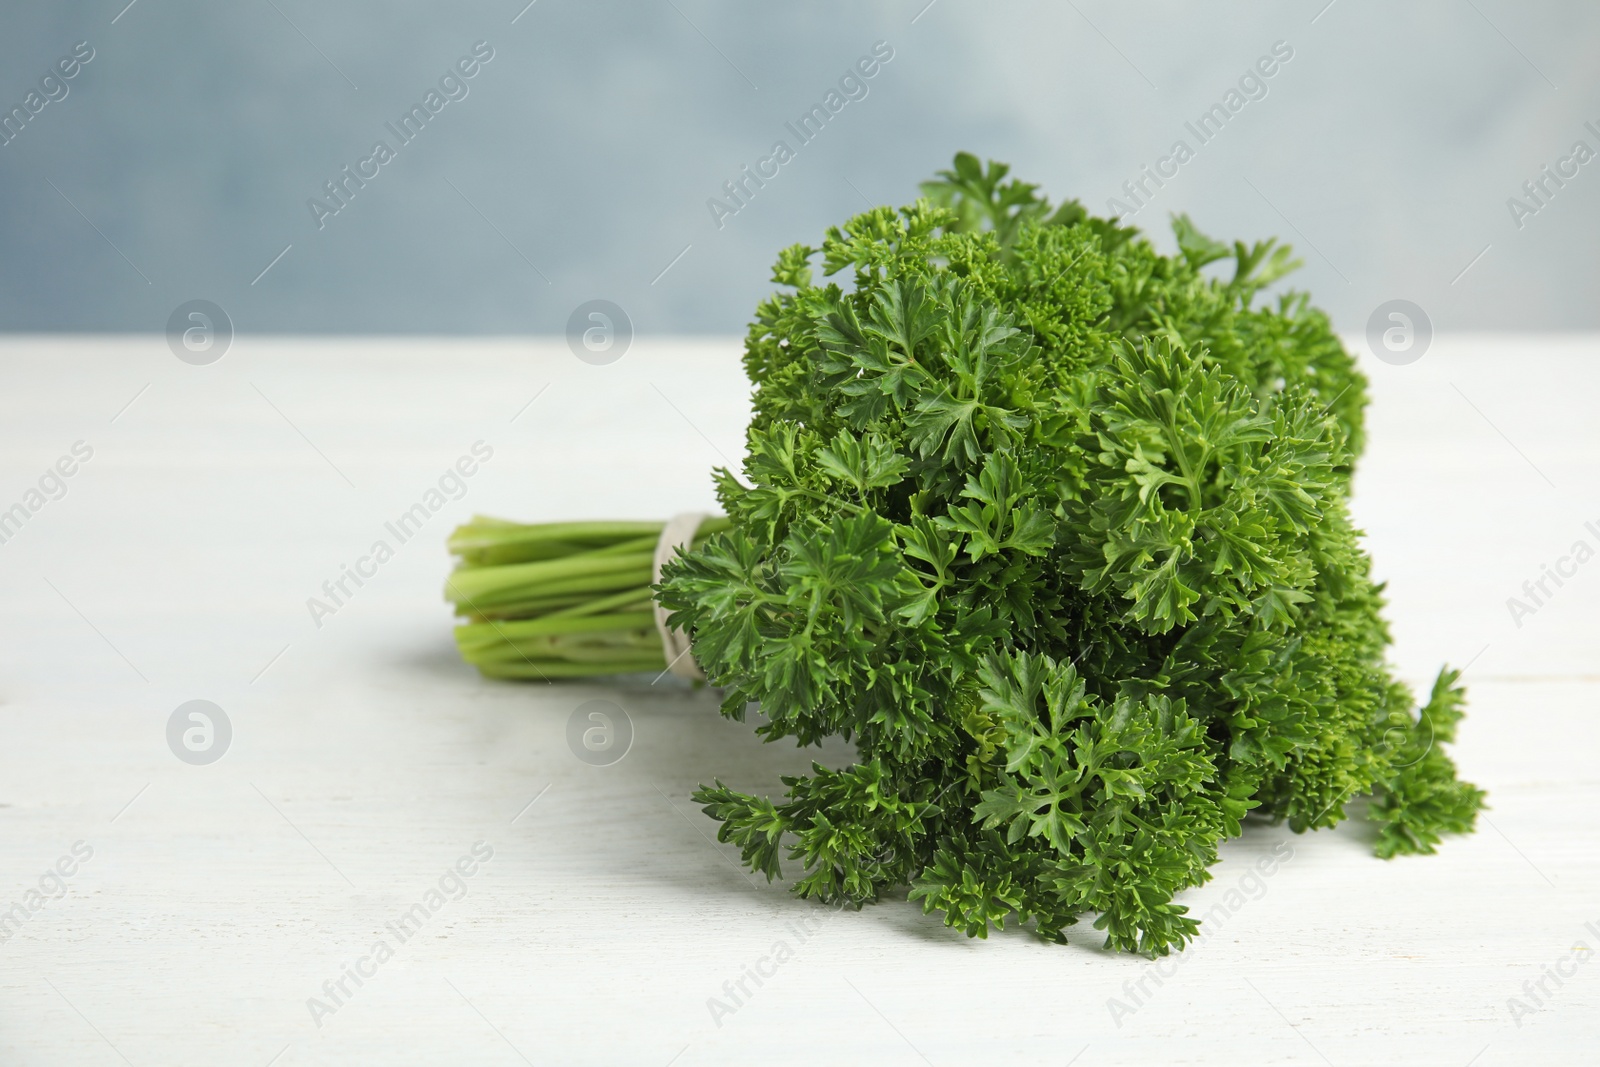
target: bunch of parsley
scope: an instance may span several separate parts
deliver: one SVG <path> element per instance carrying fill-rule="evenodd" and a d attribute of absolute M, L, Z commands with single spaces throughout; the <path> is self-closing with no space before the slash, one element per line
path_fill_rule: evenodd
<path fill-rule="evenodd" d="M 1299 265 L 1275 241 L 1224 246 L 1176 218 L 1177 256 L 1162 256 L 1134 229 L 1090 215 L 1074 201 L 1055 207 L 1001 166 L 961 154 L 912 207 L 872 209 L 827 232 L 820 250 L 796 245 L 780 253 L 773 277 L 785 290 L 759 305 L 744 359 L 755 392 L 743 481 L 718 470 L 717 488 L 732 525 L 668 567 L 657 595 L 692 636 L 694 654 L 736 720 L 758 703 L 763 737 L 807 745 L 837 734 L 857 744 L 857 763 L 786 778 L 781 801 L 713 785 L 694 794 L 752 869 L 779 878 L 781 852 L 802 865 L 797 894 L 859 906 L 904 886 L 949 925 L 977 937 L 1013 918 L 1053 940 L 1088 912 L 1112 948 L 1161 955 L 1193 938 L 1199 924 L 1173 896 L 1207 880 L 1219 845 L 1251 810 L 1304 831 L 1340 822 L 1351 799 L 1370 795 L 1379 856 L 1432 851 L 1442 833 L 1470 831 L 1483 798 L 1443 752 L 1462 713 L 1456 672 L 1444 670 L 1421 708 L 1386 668 L 1382 600 L 1345 504 L 1362 435 L 1365 382 L 1323 315 L 1297 293 L 1258 303 L 1259 290 Z M 850 286 L 812 280 L 817 254 L 827 277 L 849 270 Z M 1203 270 L 1231 257 L 1231 278 Z"/>

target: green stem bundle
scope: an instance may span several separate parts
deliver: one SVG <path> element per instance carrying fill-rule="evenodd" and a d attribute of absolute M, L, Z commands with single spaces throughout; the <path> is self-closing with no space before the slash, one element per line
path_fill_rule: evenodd
<path fill-rule="evenodd" d="M 666 523 L 617 521 L 522 524 L 477 515 L 451 535 L 448 544 L 459 563 L 446 582 L 445 595 L 465 621 L 455 629 L 461 656 L 488 677 L 519 679 L 550 679 L 663 670 L 666 664 L 653 613 L 651 583 L 655 547 Z M 725 517 L 706 518 L 696 535 L 695 546 L 730 525 Z"/>

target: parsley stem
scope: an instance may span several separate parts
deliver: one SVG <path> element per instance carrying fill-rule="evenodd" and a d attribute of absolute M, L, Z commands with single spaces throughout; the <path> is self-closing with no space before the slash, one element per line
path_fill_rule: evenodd
<path fill-rule="evenodd" d="M 488 677 L 547 679 L 659 670 L 666 665 L 654 619 L 651 579 L 655 546 L 665 524 L 661 522 L 579 522 L 523 524 L 479 516 L 453 532 L 448 543 L 459 564 L 446 581 L 445 595 L 463 621 L 455 630 L 461 656 Z M 695 545 L 729 525 L 727 518 L 707 518 L 697 534 Z"/>

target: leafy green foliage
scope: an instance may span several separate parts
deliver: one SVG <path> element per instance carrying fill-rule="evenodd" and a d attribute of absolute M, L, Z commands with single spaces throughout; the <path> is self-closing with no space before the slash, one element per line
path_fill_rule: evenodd
<path fill-rule="evenodd" d="M 1177 256 L 1162 256 L 1133 229 L 1092 217 L 1073 201 L 1055 208 L 1004 168 L 963 154 L 909 208 L 874 208 L 827 232 L 820 248 L 796 246 L 780 253 L 773 280 L 787 288 L 759 306 L 744 359 L 756 392 L 743 479 L 719 470 L 717 489 L 733 526 L 669 566 L 658 592 L 735 719 L 758 701 L 764 739 L 846 737 L 859 748 L 856 765 L 785 778 L 778 802 L 714 784 L 695 795 L 752 869 L 779 879 L 782 859 L 798 863 L 797 894 L 859 906 L 901 887 L 955 929 L 980 937 L 1012 920 L 1054 940 L 1087 913 L 1113 948 L 1161 955 L 1193 938 L 1198 925 L 1175 895 L 1207 880 L 1219 846 L 1252 810 L 1302 831 L 1340 822 L 1350 799 L 1371 794 L 1380 855 L 1432 851 L 1441 833 L 1470 830 L 1484 795 L 1459 781 L 1442 745 L 1453 738 L 1462 694 L 1447 670 L 1421 710 L 1386 670 L 1382 602 L 1345 504 L 1360 442 L 1366 383 L 1322 316 L 1299 294 L 1257 299 L 1297 262 L 1273 241 L 1226 246 L 1176 218 Z M 819 254 L 825 277 L 848 273 L 848 285 L 812 280 Z M 1231 256 L 1232 277 L 1202 273 Z"/>

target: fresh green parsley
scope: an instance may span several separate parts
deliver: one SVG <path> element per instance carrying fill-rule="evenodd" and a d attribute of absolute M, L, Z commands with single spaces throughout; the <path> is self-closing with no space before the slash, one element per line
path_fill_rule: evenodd
<path fill-rule="evenodd" d="M 1380 856 L 1433 851 L 1443 833 L 1472 830 L 1484 793 L 1459 779 L 1444 747 L 1454 736 L 1464 693 L 1445 669 L 1422 707 L 1386 667 L 1383 601 L 1346 508 L 1353 463 L 1362 448 L 1366 383 L 1322 314 L 1300 293 L 1262 294 L 1299 263 L 1276 241 L 1223 245 L 1176 218 L 1177 255 L 1162 255 L 1134 229 L 1043 198 L 1004 167 L 962 154 L 909 208 L 876 208 L 780 254 L 772 278 L 785 289 L 759 305 L 743 358 L 755 395 L 742 480 L 721 469 L 715 483 L 731 524 L 668 566 L 657 595 L 692 636 L 694 654 L 736 720 L 758 703 L 764 740 L 848 738 L 860 753 L 855 764 L 784 778 L 777 800 L 714 784 L 694 794 L 752 870 L 780 878 L 780 858 L 798 862 L 797 894 L 860 907 L 900 888 L 970 937 L 1016 921 L 1055 941 L 1087 914 L 1112 948 L 1161 955 L 1195 937 L 1198 923 L 1174 896 L 1207 880 L 1219 847 L 1252 811 L 1301 831 L 1339 823 L 1350 800 L 1368 796 Z"/>

